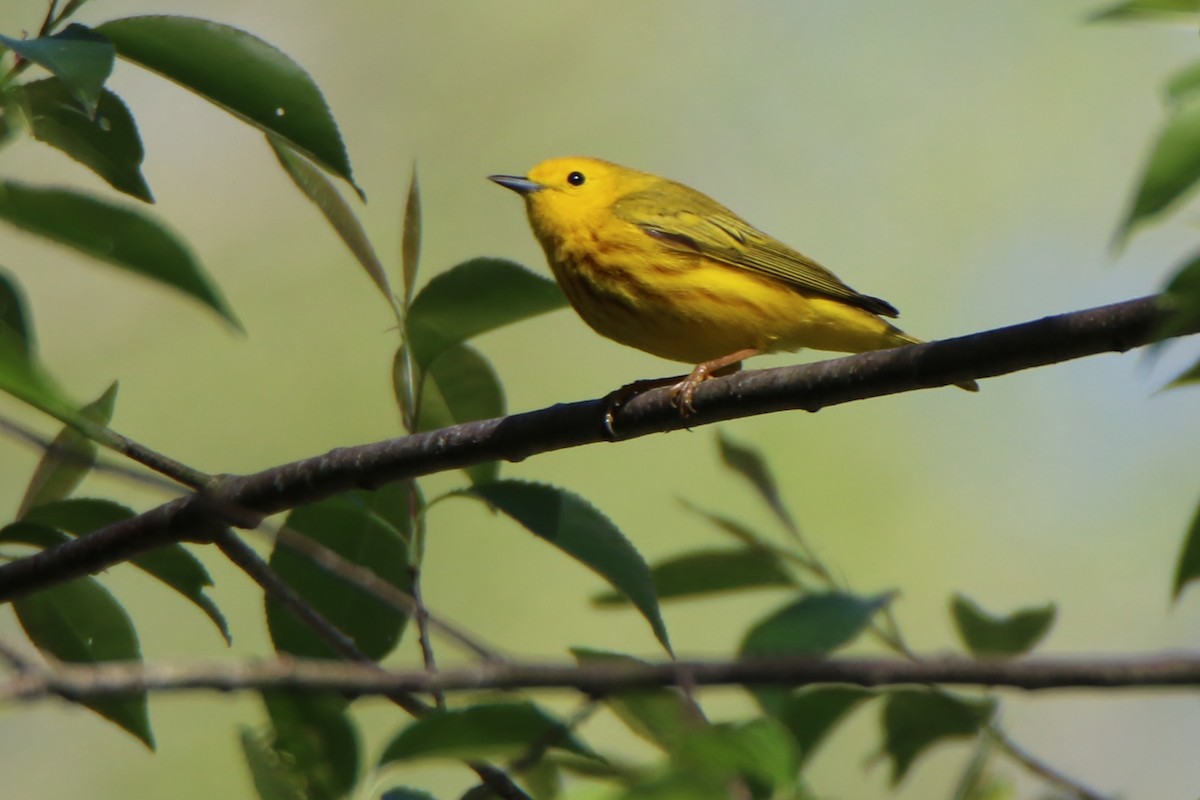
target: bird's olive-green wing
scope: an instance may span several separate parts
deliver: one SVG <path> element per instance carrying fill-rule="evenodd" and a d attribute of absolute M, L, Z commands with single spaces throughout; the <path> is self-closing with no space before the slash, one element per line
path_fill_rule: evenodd
<path fill-rule="evenodd" d="M 773 277 L 803 290 L 818 293 L 884 316 L 897 317 L 899 312 L 886 301 L 856 292 L 821 265 L 750 225 L 735 214 L 705 195 L 680 184 L 670 183 L 664 188 L 653 188 L 629 194 L 617 201 L 612 210 L 619 218 L 636 225 L 668 247 L 683 251 L 695 252 L 717 261 Z"/>

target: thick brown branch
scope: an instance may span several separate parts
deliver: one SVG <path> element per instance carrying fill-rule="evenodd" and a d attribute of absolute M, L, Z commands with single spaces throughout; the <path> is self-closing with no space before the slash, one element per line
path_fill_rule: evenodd
<path fill-rule="evenodd" d="M 227 524 L 244 525 L 258 516 L 283 511 L 353 488 L 372 488 L 393 481 L 498 459 L 518 461 L 531 455 L 606 440 L 605 401 L 592 399 L 360 446 L 349 447 L 245 476 L 230 476 L 218 482 L 212 491 L 180 498 L 84 537 L 0 567 L 0 601 L 10 600 L 42 587 L 100 571 L 156 546 L 177 541 L 211 541 Z M 1157 298 L 1152 297 L 1056 316 L 963 337 L 791 367 L 741 373 L 703 383 L 695 395 L 696 413 L 683 420 L 665 389 L 651 390 L 632 399 L 616 413 L 613 428 L 622 439 L 786 409 L 818 410 L 824 407 L 866 398 L 990 377 L 1104 352 L 1127 350 L 1151 342 L 1165 315 Z"/>
<path fill-rule="evenodd" d="M 361 695 L 527 689 L 575 689 L 595 696 L 639 688 L 688 685 L 801 686 L 818 683 L 836 683 L 875 687 L 905 684 L 967 685 L 1035 690 L 1086 688 L 1179 688 L 1200 686 L 1200 655 L 1167 655 L 1150 658 L 1046 658 L 1011 661 L 976 661 L 960 658 L 920 660 L 782 658 L 753 661 L 703 661 L 634 665 L 482 664 L 432 673 L 422 670 L 390 672 L 366 663 L 290 660 L 237 663 L 147 664 L 124 662 L 25 670 L 0 683 L 0 700 L 29 700 L 55 695 L 77 700 L 153 691 L 213 690 L 217 691 L 274 690 Z"/>

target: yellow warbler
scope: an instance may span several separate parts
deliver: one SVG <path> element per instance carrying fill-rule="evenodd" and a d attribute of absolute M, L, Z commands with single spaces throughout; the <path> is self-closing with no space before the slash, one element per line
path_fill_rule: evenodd
<path fill-rule="evenodd" d="M 683 414 L 691 412 L 696 387 L 712 374 L 739 369 L 742 359 L 764 353 L 808 348 L 857 353 L 920 342 L 881 318 L 899 315 L 887 301 L 858 293 L 818 263 L 759 230 L 701 192 L 674 181 L 593 158 L 569 157 L 548 160 L 533 168 L 527 177 L 494 175 L 489 179 L 524 196 L 530 224 L 566 297 L 585 322 L 601 335 L 661 357 L 697 366 L 671 390 Z M 976 383 L 958 384 L 977 391 Z"/>

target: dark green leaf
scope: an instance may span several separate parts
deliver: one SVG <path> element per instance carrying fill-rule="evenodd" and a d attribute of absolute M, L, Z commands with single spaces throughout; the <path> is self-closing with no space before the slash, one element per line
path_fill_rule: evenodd
<path fill-rule="evenodd" d="M 1170 102 L 1177 104 L 1191 97 L 1200 87 L 1200 62 L 1196 62 L 1177 72 L 1167 83 L 1166 92 Z"/>
<path fill-rule="evenodd" d="M 0 542 L 9 543 L 26 544 L 44 549 L 55 546 L 69 540 L 69 537 L 52 527 L 35 521 L 21 520 L 3 526 L 0 530 Z"/>
<path fill-rule="evenodd" d="M 714 782 L 724 782 L 741 777 L 747 779 L 757 796 L 770 797 L 774 792 L 792 784 L 800 766 L 794 745 L 787 731 L 774 719 L 765 717 L 738 724 L 726 723 L 692 728 L 671 759 L 680 770 L 708 776 Z"/>
<path fill-rule="evenodd" d="M 1172 599 L 1176 601 L 1188 583 L 1200 576 L 1200 505 L 1198 505 L 1190 526 L 1185 538 L 1176 567 L 1176 571 L 1172 593 Z"/>
<path fill-rule="evenodd" d="M 728 782 L 724 782 L 686 770 L 673 769 L 641 780 L 617 796 L 615 800 L 729 800 L 730 794 Z"/>
<path fill-rule="evenodd" d="M 114 48 L 109 41 L 83 25 L 71 24 L 64 30 L 51 36 L 25 40 L 0 36 L 0 42 L 22 57 L 48 70 L 66 85 L 88 115 L 94 117 L 104 84 L 114 67 Z"/>
<path fill-rule="evenodd" d="M 1134 226 L 1164 211 L 1192 189 L 1200 175 L 1200 97 L 1195 96 L 1178 105 L 1163 127 L 1148 159 L 1134 202 L 1118 233 L 1122 237 L 1127 236 Z"/>
<path fill-rule="evenodd" d="M 951 601 L 951 610 L 957 631 L 970 652 L 977 657 L 1004 657 L 1024 654 L 1037 645 L 1050 629 L 1056 616 L 1056 610 L 1053 604 L 1022 609 L 1004 617 L 996 617 L 985 612 L 974 601 L 958 593 Z"/>
<path fill-rule="evenodd" d="M 122 606 L 95 579 L 84 577 L 21 597 L 13 602 L 13 607 L 23 629 L 38 649 L 62 661 L 80 664 L 92 664 L 110 661 L 141 661 L 140 646 L 133 625 Z M 148 717 L 146 692 L 140 692 L 129 697 L 86 700 L 79 700 L 82 704 L 128 731 L 153 750 L 155 745 Z"/>
<path fill-rule="evenodd" d="M 183 292 L 211 307 L 233 324 L 237 322 L 223 299 L 182 242 L 164 226 L 132 208 L 117 205 L 70 190 L 38 188 L 4 180 L 0 185 L 0 218 L 15 226 L 72 248 L 82 253 L 152 279 Z"/>
<path fill-rule="evenodd" d="M 380 800 L 437 800 L 434 795 L 427 792 L 405 787 L 396 787 L 383 793 Z"/>
<path fill-rule="evenodd" d="M 716 593 L 761 588 L 793 587 L 797 583 L 792 575 L 775 554 L 767 550 L 752 548 L 728 548 L 697 551 L 673 557 L 652 567 L 652 576 L 660 602 L 670 599 L 688 598 Z M 593 603 L 600 605 L 620 605 L 629 601 L 620 593 L 606 592 L 593 597 Z"/>
<path fill-rule="evenodd" d="M 549 542 L 604 577 L 614 588 L 628 596 L 650 624 L 657 639 L 670 652 L 668 635 L 660 613 L 649 568 L 633 546 L 609 519 L 579 496 L 558 487 L 514 481 L 498 481 L 493 483 L 476 485 L 456 493 L 476 497 L 507 514 L 537 536 Z"/>
<path fill-rule="evenodd" d="M 35 352 L 34 332 L 26 308 L 27 304 L 15 276 L 0 267 L 0 330 L 6 329 L 11 342 L 26 361 L 32 361 Z"/>
<path fill-rule="evenodd" d="M 892 781 L 893 787 L 902 780 L 918 757 L 928 749 L 942 740 L 974 736 L 989 722 L 995 710 L 995 701 L 991 699 L 966 699 L 931 690 L 914 688 L 893 690 L 886 693 L 883 714 L 884 748 L 892 763 Z"/>
<path fill-rule="evenodd" d="M 888 605 L 894 595 L 886 594 L 869 597 L 834 592 L 820 595 L 808 595 L 785 606 L 751 628 L 744 639 L 739 652 L 744 658 L 763 658 L 782 655 L 824 656 L 851 642 L 868 626 L 873 615 Z M 767 688 L 755 690 L 755 698 L 764 709 L 773 714 L 779 714 L 787 697 L 786 690 Z"/>
<path fill-rule="evenodd" d="M 18 510 L 17 517 L 24 517 L 31 508 L 68 497 L 78 486 L 94 466 L 97 452 L 96 444 L 68 425 L 55 438 L 38 463 Z M 118 384 L 112 383 L 99 399 L 79 410 L 83 416 L 101 426 L 107 426 L 112 417 Z"/>
<path fill-rule="evenodd" d="M 976 753 L 963 771 L 950 800 L 1007 800 L 1016 796 L 1014 788 L 1008 780 L 998 777 L 993 767 L 992 748 L 985 738 L 976 749 Z M 1048 796 L 1042 800 L 1051 800 Z"/>
<path fill-rule="evenodd" d="M 380 764 L 431 758 L 470 759 L 521 755 L 534 747 L 547 745 L 583 756 L 593 756 L 591 750 L 577 740 L 563 723 L 535 704 L 527 702 L 511 703 L 489 703 L 432 713 L 408 725 L 389 743 L 380 759 Z"/>
<path fill-rule="evenodd" d="M 680 498 L 679 502 L 685 509 L 694 513 L 708 521 L 720 531 L 753 548 L 766 549 L 771 549 L 771 546 L 764 537 L 744 524 L 730 517 L 703 508 L 684 498 Z"/>
<path fill-rule="evenodd" d="M 205 589 L 214 584 L 203 564 L 182 545 L 173 544 L 159 547 L 133 557 L 130 563 L 159 580 L 192 602 L 208 616 L 229 644 L 230 635 L 225 618 L 211 597 L 205 594 Z M 63 500 L 33 508 L 25 516 L 25 520 L 41 523 L 78 537 L 135 516 L 131 509 L 111 501 L 98 499 L 78 498 Z"/>
<path fill-rule="evenodd" d="M 685 733 L 697 723 L 697 713 L 678 690 L 669 687 L 629 691 L 606 695 L 603 699 L 604 704 L 635 734 L 665 750 L 670 750 L 681 742 Z M 572 653 L 582 666 L 599 665 L 645 665 L 644 661 L 622 654 L 583 648 L 572 648 Z"/>
<path fill-rule="evenodd" d="M 1190 15 L 1200 11 L 1200 0 L 1125 0 L 1117 4 L 1092 14 L 1090 19 L 1094 21 L 1128 19 L 1165 19 L 1169 21 L 1177 19 L 1182 15 Z"/>
<path fill-rule="evenodd" d="M 409 355 L 406 343 L 401 345 L 394 354 L 392 368 L 392 380 L 394 395 L 401 414 L 404 430 L 411 433 L 415 428 L 415 411 L 414 406 L 415 400 L 413 382 L 417 376 L 413 374 L 415 368 Z"/>
<path fill-rule="evenodd" d="M 781 723 L 789 730 L 800 749 L 801 764 L 806 762 L 839 722 L 851 711 L 865 701 L 875 696 L 874 691 L 858 686 L 825 685 L 807 687 L 787 696 L 778 714 Z"/>
<path fill-rule="evenodd" d="M 271 45 L 239 29 L 204 20 L 178 16 L 140 16 L 108 21 L 96 29 L 113 42 L 119 56 L 154 71 L 202 96 L 260 130 L 283 138 L 291 147 L 354 186 L 349 160 L 336 124 L 319 89 L 305 71 L 289 57 Z"/>
<path fill-rule="evenodd" d="M 414 298 L 409 309 L 407 323 L 408 340 L 418 364 L 424 368 L 449 347 L 485 332 L 517 322 L 526 318 L 558 309 L 567 303 L 557 284 L 512 262 L 493 258 L 478 258 L 460 264 L 434 277 Z"/>
<path fill-rule="evenodd" d="M 394 301 L 385 271 L 363 227 L 353 211 L 333 185 L 311 162 L 290 147 L 278 137 L 268 134 L 267 139 L 281 165 L 297 187 L 320 211 L 389 303 Z"/>
<path fill-rule="evenodd" d="M 301 779 L 306 800 L 336 800 L 350 795 L 357 782 L 360 760 L 357 730 L 346 714 L 346 701 L 335 697 L 277 692 L 267 692 L 262 695 L 275 733 L 271 747 L 285 763 L 292 764 Z"/>
<path fill-rule="evenodd" d="M 153 198 L 142 174 L 143 149 L 136 125 L 127 108 L 117 96 L 108 90 L 102 91 L 96 113 L 90 116 L 81 111 L 60 81 L 49 79 L 24 84 L 30 116 L 31 131 L 36 139 L 56 148 L 90 169 L 116 189 L 144 201 L 153 202 Z"/>
<path fill-rule="evenodd" d="M 788 531 L 795 533 L 798 529 L 783 501 L 773 476 L 765 460 L 758 451 L 735 442 L 727 437 L 722 431 L 718 431 L 717 438 L 722 462 L 729 468 L 747 480 L 767 504 Z"/>
<path fill-rule="evenodd" d="M 505 412 L 505 400 L 502 386 L 489 361 L 476 350 L 465 344 L 457 344 L 442 352 L 426 370 L 420 397 L 420 405 L 416 426 L 417 432 L 433 430 L 464 422 L 503 416 Z M 464 468 L 474 484 L 495 480 L 500 469 L 497 461 Z"/>
<path fill-rule="evenodd" d="M 1175 272 L 1171 279 L 1163 289 L 1159 299 L 1160 306 L 1169 312 L 1153 334 L 1156 340 L 1150 352 L 1157 352 L 1166 339 L 1190 332 L 1200 325 L 1200 255 L 1193 257 Z"/>
<path fill-rule="evenodd" d="M 372 570 L 381 578 L 406 593 L 412 590 L 405 531 L 388 518 L 395 512 L 377 510 L 407 503 L 407 491 L 404 484 L 391 484 L 373 493 L 357 491 L 337 496 L 294 510 L 286 519 L 286 529 L 305 535 L 352 563 Z M 379 659 L 396 647 L 408 617 L 364 590 L 314 564 L 309 558 L 277 543 L 270 558 L 270 566 L 330 622 L 354 640 L 359 648 L 373 659 Z M 305 657 L 334 658 L 337 654 L 272 597 L 266 599 L 268 628 L 277 651 Z"/>
<path fill-rule="evenodd" d="M 256 792 L 260 800 L 307 800 L 304 793 L 304 781 L 297 765 L 283 761 L 277 752 L 272 749 L 267 735 L 256 732 L 243 726 L 240 730 L 240 742 L 243 754 L 249 768 Z"/>
<path fill-rule="evenodd" d="M 420 257 L 422 225 L 420 196 L 416 166 L 414 162 L 407 198 L 403 224 L 403 231 L 401 249 L 401 258 L 403 279 L 404 301 L 406 308 L 411 300 Z"/>
<path fill-rule="evenodd" d="M 1200 382 L 1200 360 L 1192 364 L 1192 366 L 1180 373 L 1167 384 L 1165 388 L 1176 388 Z"/>

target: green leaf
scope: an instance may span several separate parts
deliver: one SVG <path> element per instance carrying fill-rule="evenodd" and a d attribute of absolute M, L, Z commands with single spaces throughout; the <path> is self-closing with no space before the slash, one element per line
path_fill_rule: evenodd
<path fill-rule="evenodd" d="M 1014 656 L 1024 654 L 1037 645 L 1050 629 L 1055 619 L 1056 611 L 1054 604 L 1022 609 L 1004 617 L 996 617 L 982 610 L 975 602 L 961 594 L 956 594 L 951 601 L 951 611 L 958 633 L 969 651 L 975 656 L 981 658 Z"/>
<path fill-rule="evenodd" d="M 862 597 L 845 593 L 809 594 L 783 607 L 752 627 L 745 636 L 739 651 L 742 658 L 765 658 L 782 655 L 824 656 L 853 641 L 868 626 L 873 615 L 888 605 L 893 596 L 890 592 L 872 597 Z M 768 713 L 779 714 L 788 694 L 783 689 L 767 688 L 754 690 L 755 698 Z"/>
<path fill-rule="evenodd" d="M 1169 80 L 1166 86 L 1167 99 L 1173 104 L 1178 104 L 1188 99 L 1200 89 L 1200 62 L 1196 62 L 1175 73 Z"/>
<path fill-rule="evenodd" d="M 477 485 L 454 493 L 479 498 L 513 518 L 527 529 L 590 568 L 627 596 L 647 620 L 660 643 L 670 653 L 668 635 L 660 613 L 649 568 L 635 548 L 609 519 L 579 496 L 558 487 L 507 480 Z"/>
<path fill-rule="evenodd" d="M 362 195 L 353 180 L 350 165 L 338 128 L 318 87 L 299 65 L 273 46 L 244 31 L 205 20 L 179 16 L 137 16 L 107 22 L 96 29 L 114 43 L 118 55 L 172 80 L 263 131 L 277 136 L 323 168 L 346 180 Z"/>
<path fill-rule="evenodd" d="M 728 783 L 702 776 L 692 771 L 673 769 L 642 780 L 616 796 L 616 800 L 729 800 L 730 794 Z"/>
<path fill-rule="evenodd" d="M 730 536 L 751 548 L 770 550 L 772 547 L 764 537 L 744 524 L 730 517 L 703 508 L 681 497 L 679 501 L 683 508 L 703 518 L 713 525 L 717 530 Z"/>
<path fill-rule="evenodd" d="M 794 534 L 799 530 L 784 504 L 773 476 L 765 460 L 757 450 L 735 442 L 727 437 L 723 431 L 718 430 L 717 436 L 718 446 L 722 461 L 727 467 L 747 480 L 767 504 L 788 531 Z"/>
<path fill-rule="evenodd" d="M 489 361 L 476 350 L 465 344 L 458 344 L 442 352 L 425 371 L 416 426 L 417 432 L 433 430 L 464 422 L 503 416 L 505 412 L 505 400 L 502 385 Z M 499 462 L 490 462 L 464 468 L 474 484 L 495 480 L 499 472 Z"/>
<path fill-rule="evenodd" d="M 1200 359 L 1191 365 L 1192 366 L 1180 373 L 1167 384 L 1164 388 L 1168 389 L 1173 388 L 1177 388 L 1200 382 Z"/>
<path fill-rule="evenodd" d="M 380 759 L 380 765 L 431 758 L 472 759 L 522 755 L 532 748 L 545 745 L 589 757 L 595 757 L 591 750 L 577 740 L 562 722 L 535 704 L 528 702 L 488 703 L 431 713 L 409 724 L 386 747 Z"/>
<path fill-rule="evenodd" d="M 72 24 L 62 31 L 47 37 L 25 40 L 0 35 L 0 42 L 22 57 L 45 68 L 65 84 L 90 118 L 95 116 L 104 83 L 112 72 L 114 61 L 114 48 L 108 40 L 83 25 Z"/>
<path fill-rule="evenodd" d="M 174 288 L 209 306 L 234 325 L 239 325 L 225 302 L 183 243 L 165 227 L 133 208 L 120 206 L 67 189 L 43 189 L 8 181 L 0 181 L 0 218 L 19 228 L 67 246 L 85 254 Z"/>
<path fill-rule="evenodd" d="M 744 547 L 695 551 L 670 558 L 653 566 L 651 571 L 659 601 L 702 596 L 717 593 L 762 588 L 794 587 L 797 581 L 774 553 L 763 549 Z M 627 604 L 627 599 L 619 593 L 606 592 L 593 596 L 593 604 L 604 606 Z"/>
<path fill-rule="evenodd" d="M 374 492 L 357 491 L 339 495 L 292 511 L 285 521 L 285 528 L 310 538 L 354 564 L 373 570 L 379 577 L 404 592 L 411 592 L 411 577 L 405 531 L 394 523 L 387 508 L 407 505 L 407 489 L 404 483 L 395 483 Z M 277 543 L 270 558 L 270 566 L 338 629 L 352 638 L 360 649 L 373 659 L 379 660 L 397 645 L 408 617 L 365 590 L 313 563 L 308 557 Z M 309 658 L 334 658 L 338 655 L 270 595 L 266 602 L 268 626 L 276 651 Z"/>
<path fill-rule="evenodd" d="M 94 172 L 116 189 L 146 202 L 154 202 L 141 170 L 144 153 L 136 124 L 123 102 L 112 92 L 105 90 L 101 93 L 96 112 L 90 116 L 82 112 L 72 100 L 64 84 L 58 80 L 48 79 L 23 85 L 29 109 L 31 130 L 36 139 L 60 150 Z"/>
<path fill-rule="evenodd" d="M 1157 353 L 1167 339 L 1193 331 L 1200 323 L 1200 255 L 1196 255 L 1176 271 L 1163 289 L 1158 302 L 1168 313 L 1154 334 L 1155 342 L 1152 346 L 1151 353 Z"/>
<path fill-rule="evenodd" d="M 34 332 L 26 310 L 27 304 L 15 276 L 0 267 L 0 330 L 6 329 L 11 343 L 27 362 L 33 359 L 34 353 Z"/>
<path fill-rule="evenodd" d="M 1194 97 L 1178 105 L 1163 127 L 1149 157 L 1133 204 L 1118 232 L 1119 237 L 1127 236 L 1135 225 L 1161 213 L 1190 191 L 1200 176 L 1200 97 Z"/>
<path fill-rule="evenodd" d="M 397 787 L 388 790 L 383 793 L 380 800 L 437 800 L 434 795 L 427 792 L 406 787 Z"/>
<path fill-rule="evenodd" d="M 27 336 L 15 331 L 6 324 L 0 324 L 0 390 L 13 396 L 61 421 L 67 422 L 77 417 L 74 403 L 69 399 L 44 370 L 32 352 L 31 339 Z"/>
<path fill-rule="evenodd" d="M 244 726 L 240 730 L 239 738 L 243 754 L 249 768 L 256 793 L 261 800 L 306 800 L 304 782 L 297 765 L 285 762 L 271 746 L 267 735 L 256 732 Z"/>
<path fill-rule="evenodd" d="M 336 697 L 275 692 L 265 692 L 263 697 L 271 722 L 274 735 L 271 747 L 285 763 L 292 764 L 302 783 L 306 800 L 336 800 L 350 795 L 357 782 L 360 764 L 360 749 L 356 727 L 346 714 L 346 701 Z"/>
<path fill-rule="evenodd" d="M 950 800 L 1010 800 L 1017 796 L 1012 783 L 1004 778 L 999 777 L 993 767 L 992 748 L 985 738 L 976 749 L 975 754 L 962 773 Z"/>
<path fill-rule="evenodd" d="M 991 699 L 967 699 L 932 690 L 911 688 L 893 690 L 886 692 L 883 713 L 884 750 L 892 761 L 891 783 L 894 787 L 901 781 L 919 756 L 937 743 L 947 739 L 974 736 L 985 726 L 994 714 L 996 703 Z"/>
<path fill-rule="evenodd" d="M 424 369 L 442 352 L 456 344 L 488 331 L 565 306 L 566 300 L 557 284 L 512 262 L 493 258 L 477 258 L 460 264 L 434 277 L 414 298 L 408 311 L 407 326 L 408 340 L 419 366 Z"/>
<path fill-rule="evenodd" d="M 385 271 L 360 221 L 335 187 L 311 162 L 290 147 L 278 137 L 268 134 L 267 139 L 281 165 L 297 187 L 320 211 L 389 303 L 394 301 Z"/>
<path fill-rule="evenodd" d="M 800 749 L 800 759 L 802 764 L 808 760 L 837 724 L 856 707 L 875 696 L 874 690 L 856 686 L 830 685 L 809 686 L 789 695 L 782 703 L 778 716 L 779 720 L 790 732 Z"/>
<path fill-rule="evenodd" d="M 122 607 L 95 579 L 84 577 L 19 598 L 12 603 L 21 626 L 38 649 L 62 661 L 79 664 L 93 664 L 111 661 L 141 661 L 138 638 L 131 621 Z M 148 717 L 147 696 L 144 690 L 129 697 L 83 700 L 79 702 L 134 735 L 153 751 L 155 744 Z"/>
<path fill-rule="evenodd" d="M 771 797 L 775 791 L 792 784 L 800 766 L 794 744 L 785 728 L 772 718 L 759 718 L 748 722 L 735 724 L 725 723 L 691 729 L 671 759 L 679 769 L 707 776 L 714 782 L 724 782 L 743 776 L 749 783 L 756 796 Z"/>
<path fill-rule="evenodd" d="M 422 228 L 420 194 L 416 166 L 414 162 L 408 193 L 402 229 L 401 258 L 403 281 L 403 291 L 404 303 L 407 308 L 411 300 L 420 257 Z"/>
<path fill-rule="evenodd" d="M 1185 539 L 1177 562 L 1172 594 L 1172 601 L 1177 600 L 1188 583 L 1200 576 L 1200 505 L 1198 505 Z"/>
<path fill-rule="evenodd" d="M 1200 0 L 1126 0 L 1115 5 L 1094 13 L 1090 17 L 1091 21 L 1133 19 L 1150 19 L 1163 18 L 1174 20 L 1184 15 L 1190 15 L 1200 11 Z"/>
<path fill-rule="evenodd" d="M 626 691 L 605 695 L 602 701 L 632 732 L 649 742 L 667 750 L 674 748 L 682 741 L 686 732 L 697 723 L 697 713 L 678 690 L 670 687 Z M 581 666 L 600 665 L 646 665 L 644 661 L 622 654 L 585 648 L 572 648 L 571 652 Z"/>
<path fill-rule="evenodd" d="M 0 542 L 26 544 L 44 549 L 55 546 L 69 540 L 68 536 L 50 526 L 35 521 L 21 520 L 6 524 L 0 528 Z"/>
<path fill-rule="evenodd" d="M 78 486 L 94 466 L 98 449 L 95 443 L 68 425 L 57 435 L 39 461 L 17 512 L 17 517 L 24 517 L 31 508 L 68 497 Z M 99 398 L 79 411 L 82 416 L 101 426 L 107 426 L 113 413 L 117 389 L 115 381 Z"/>
<path fill-rule="evenodd" d="M 152 576 L 189 600 L 209 617 L 228 644 L 231 638 L 225 618 L 212 598 L 205 594 L 205 589 L 214 583 L 201 562 L 179 543 L 156 548 L 131 558 L 130 563 Z M 131 509 L 111 501 L 99 499 L 78 498 L 62 500 L 32 508 L 23 518 L 79 537 L 129 518 L 135 515 Z"/>

